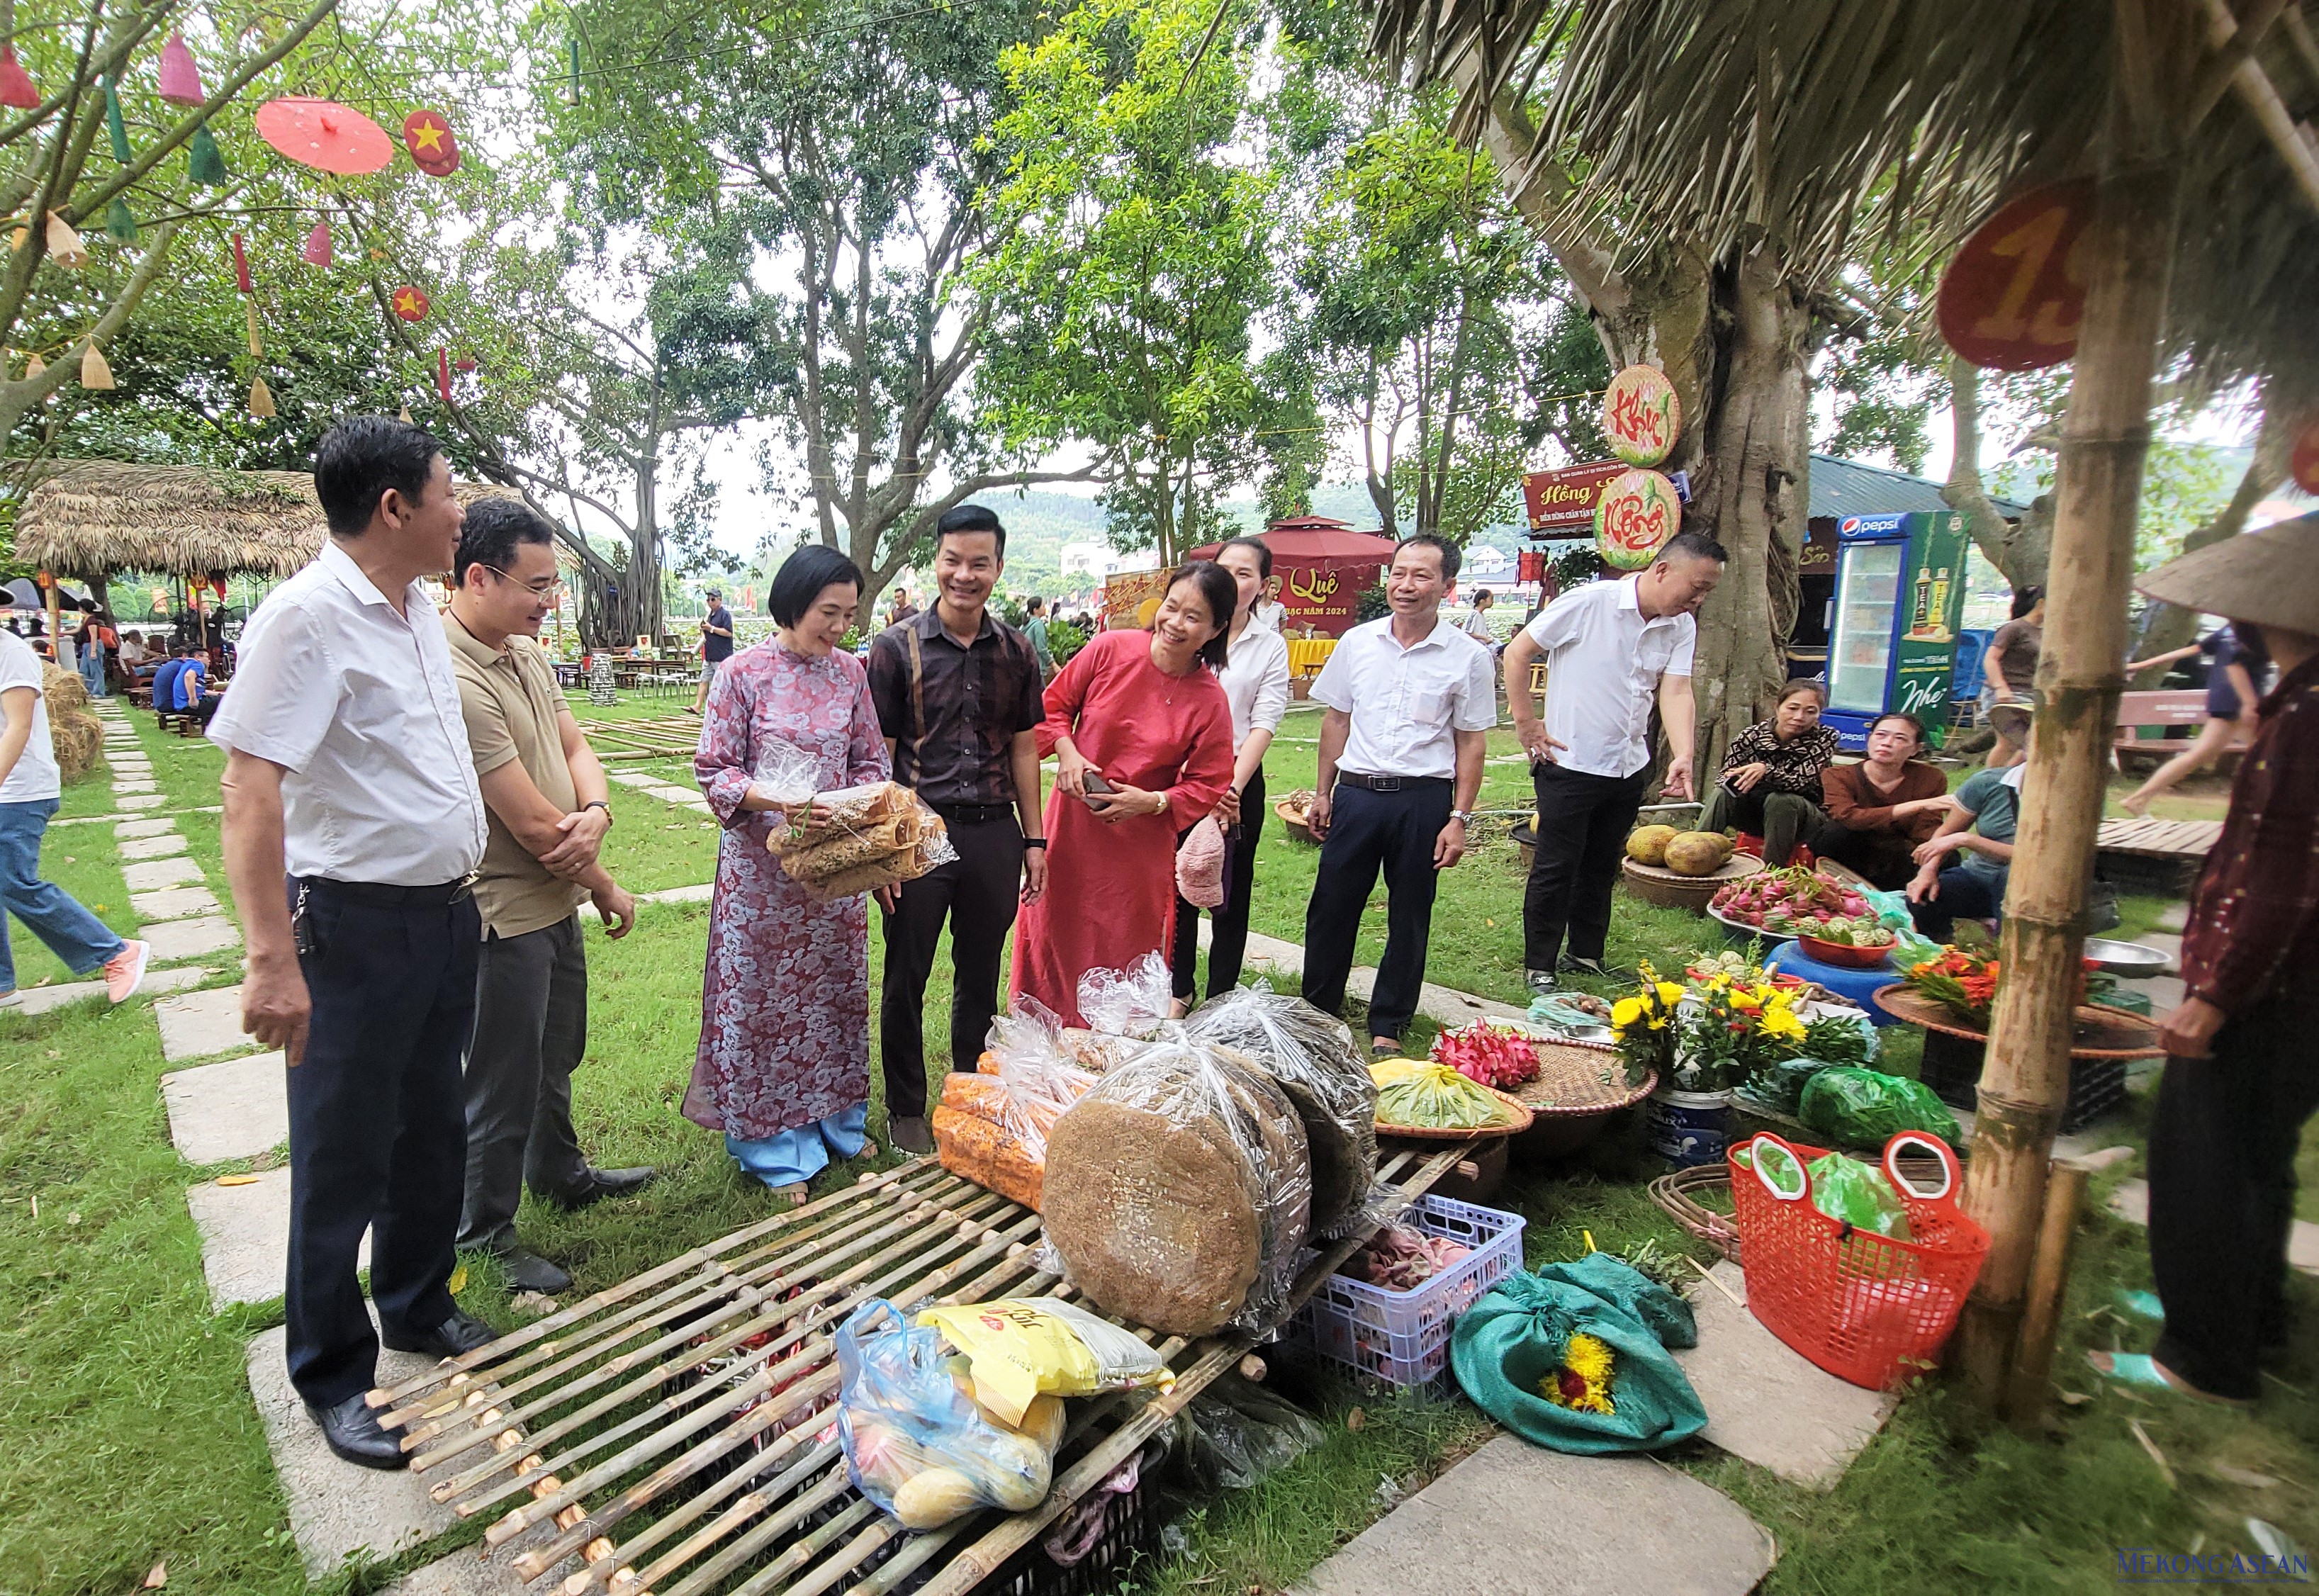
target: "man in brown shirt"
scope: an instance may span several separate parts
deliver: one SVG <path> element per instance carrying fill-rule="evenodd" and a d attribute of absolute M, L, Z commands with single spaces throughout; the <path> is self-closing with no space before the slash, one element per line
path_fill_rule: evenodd
<path fill-rule="evenodd" d="M 494 1254 L 512 1287 L 555 1294 L 572 1284 L 564 1269 L 518 1246 L 514 1221 L 524 1184 L 540 1199 L 573 1208 L 641 1187 L 652 1168 L 591 1169 L 579 1146 L 571 1114 L 571 1077 L 584 1053 L 587 1014 L 586 967 L 577 906 L 591 899 L 615 940 L 634 925 L 635 903 L 598 861 L 601 841 L 611 823 L 606 776 L 564 701 L 537 636 L 557 586 L 553 527 L 520 501 L 492 498 L 470 509 L 456 553 L 447 639 L 490 832 L 475 893 L 483 924 L 474 1028 L 465 1065 L 467 1133 L 465 1198 L 458 1245 Z"/>

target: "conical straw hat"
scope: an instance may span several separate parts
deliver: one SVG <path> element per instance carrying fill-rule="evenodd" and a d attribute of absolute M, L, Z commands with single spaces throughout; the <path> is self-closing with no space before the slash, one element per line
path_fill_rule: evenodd
<path fill-rule="evenodd" d="M 2239 535 L 2179 558 L 2137 580 L 2134 586 L 2146 596 L 2194 610 L 2319 636 L 2319 513 Z"/>

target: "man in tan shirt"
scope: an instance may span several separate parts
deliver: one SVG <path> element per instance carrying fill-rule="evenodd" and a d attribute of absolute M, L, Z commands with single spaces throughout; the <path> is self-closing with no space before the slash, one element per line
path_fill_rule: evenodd
<path fill-rule="evenodd" d="M 460 1246 L 494 1254 L 512 1287 L 554 1294 L 572 1285 L 564 1268 L 519 1246 L 513 1223 L 524 1184 L 540 1199 L 572 1208 L 636 1190 L 652 1177 L 652 1168 L 591 1169 L 579 1146 L 571 1114 L 571 1077 L 584 1054 L 587 1014 L 586 969 L 578 906 L 591 898 L 614 940 L 634 925 L 635 902 L 598 861 L 611 819 L 605 773 L 564 701 L 537 636 L 557 587 L 553 527 L 519 500 L 492 498 L 470 509 L 456 554 L 447 637 L 490 832 L 475 893 L 483 922 L 474 1028 L 465 1066 L 467 1145 Z"/>

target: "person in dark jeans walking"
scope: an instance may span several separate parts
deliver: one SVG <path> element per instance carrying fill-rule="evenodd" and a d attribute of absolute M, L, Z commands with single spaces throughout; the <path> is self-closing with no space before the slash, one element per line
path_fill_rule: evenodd
<path fill-rule="evenodd" d="M 1471 811 L 1481 784 L 1487 733 L 1496 723 L 1494 663 L 1488 650 L 1439 616 L 1459 569 L 1459 551 L 1438 536 L 1418 535 L 1398 544 L 1385 583 L 1391 616 L 1351 627 L 1332 652 L 1311 694 L 1327 708 L 1320 740 L 1316 793 L 1308 822 L 1323 846 L 1307 916 L 1302 996 L 1329 1014 L 1341 1011 L 1364 908 L 1382 870 L 1389 895 L 1387 938 L 1370 1001 L 1369 1025 L 1373 1052 L 1394 1055 L 1421 995 L 1438 871 L 1455 867 L 1466 851 Z"/>
<path fill-rule="evenodd" d="M 702 624 L 702 658 L 699 684 L 690 712 L 697 716 L 703 713 L 710 688 L 721 665 L 732 656 L 735 647 L 733 618 L 724 604 L 722 590 L 712 586 L 704 592 L 709 609 Z"/>
<path fill-rule="evenodd" d="M 2260 1362 L 2288 1344 L 2287 1248 L 2296 1213 L 2297 1147 L 2319 1101 L 2312 1039 L 2319 1021 L 2310 975 L 2319 957 L 2319 517 L 2308 516 L 2197 551 L 2153 572 L 2136 584 L 2147 596 L 2256 628 L 2281 674 L 2257 708 L 2258 727 L 2234 776 L 2227 816 L 2194 890 L 2180 958 L 2186 999 L 2162 1021 L 2159 1036 L 2167 1054 L 2149 1141 L 2149 1249 L 2164 1326 L 2151 1354 L 2091 1353 L 2097 1369 L 2126 1385 L 2244 1406 L 2262 1394 Z"/>
<path fill-rule="evenodd" d="M 591 1169 L 581 1148 L 572 1118 L 572 1078 L 586 1050 L 588 987 L 579 904 L 591 898 L 611 938 L 623 937 L 635 923 L 635 903 L 600 863 L 600 845 L 612 823 L 607 777 L 566 705 L 537 636 L 557 588 L 554 527 L 519 500 L 484 500 L 469 513 L 455 562 L 450 620 L 447 627 L 469 744 L 491 825 L 475 898 L 483 921 L 474 1034 L 464 1062 L 467 1147 L 459 1246 L 491 1253 L 513 1288 L 555 1294 L 572 1285 L 567 1271 L 519 1245 L 514 1222 L 523 1186 L 555 1205 L 573 1209 L 636 1190 L 653 1177 L 650 1167 Z"/>
<path fill-rule="evenodd" d="M 1680 800 L 1692 793 L 1694 714 L 1691 679 L 1696 636 L 1695 612 L 1722 576 L 1726 551 L 1710 538 L 1685 531 L 1670 539 L 1647 570 L 1622 579 L 1585 583 L 1557 597 L 1511 641 L 1504 654 L 1507 692 L 1517 733 L 1533 764 L 1537 818 L 1534 856 L 1524 899 L 1525 967 L 1533 994 L 1551 993 L 1561 971 L 1602 975 L 1613 889 L 1651 770 L 1650 720 L 1656 706 L 1672 753 L 1663 794 Z M 1531 663 L 1542 656 L 1548 665 L 1543 717 L 1529 687 Z"/>
<path fill-rule="evenodd" d="M 1212 911 L 1207 992 L 1211 998 L 1234 987 L 1241 973 L 1252 902 L 1253 873 L 1264 813 L 1264 758 L 1290 699 L 1287 645 L 1277 632 L 1253 620 L 1253 608 L 1263 600 L 1270 574 L 1272 552 L 1256 537 L 1240 537 L 1222 544 L 1214 559 L 1235 579 L 1239 598 L 1228 636 L 1226 663 L 1217 674 L 1231 707 L 1235 753 L 1232 783 L 1214 813 L 1230 837 L 1225 901 Z M 1178 895 L 1170 956 L 1175 1014 L 1183 1014 L 1194 998 L 1199 909 Z"/>
<path fill-rule="evenodd" d="M 987 603 L 1004 570 L 1006 531 L 996 513 L 969 503 L 943 514 L 933 566 L 937 601 L 883 631 L 871 645 L 868 663 L 871 687 L 898 780 L 943 816 L 958 860 L 878 895 L 887 915 L 880 1030 L 890 1142 L 906 1152 L 930 1152 L 924 1028 L 925 991 L 945 921 L 952 933 L 951 1064 L 954 1070 L 973 1071 L 997 1006 L 1001 955 L 1019 905 L 1044 890 L 1047 865 L 1035 730 L 1044 717 L 1042 671 L 1029 639 L 989 613 Z"/>
<path fill-rule="evenodd" d="M 291 1191 L 285 1311 L 289 1376 L 335 1454 L 363 1467 L 400 1469 L 408 1460 L 366 1402 L 380 1345 L 447 1358 L 483 1346 L 495 1333 L 450 1296 L 465 1146 L 459 1062 L 473 1023 L 480 924 L 471 889 L 488 832 L 443 627 L 423 578 L 452 568 L 463 519 L 441 446 L 416 425 L 366 416 L 336 424 L 318 445 L 314 485 L 329 530 L 318 558 L 267 595 L 244 633 L 235 682 L 207 733 L 229 755 L 221 786 L 223 856 L 249 951 L 241 996 L 243 1027 L 287 1065 Z M 371 1231 L 370 1284 L 376 1333 L 356 1274 L 357 1248 Z"/>

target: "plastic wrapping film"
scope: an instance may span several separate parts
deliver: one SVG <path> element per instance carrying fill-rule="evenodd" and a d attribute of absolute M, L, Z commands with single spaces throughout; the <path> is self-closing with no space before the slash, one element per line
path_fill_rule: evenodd
<path fill-rule="evenodd" d="M 809 807 L 791 813 L 787 825 L 768 839 L 785 872 L 817 897 L 826 899 L 850 896 L 913 879 L 958 857 L 940 816 L 907 789 L 889 780 L 812 794 Z"/>
<path fill-rule="evenodd" d="M 992 1422 L 966 1391 L 963 1360 L 953 1356 L 937 1330 L 908 1326 L 892 1304 L 879 1298 L 864 1304 L 844 1321 L 834 1340 L 839 1375 L 840 1433 L 850 1476 L 864 1496 L 913 1530 L 931 1529 L 984 1505 L 1019 1512 L 1039 1505 L 1051 1485 L 1052 1456 L 1037 1440 Z"/>
<path fill-rule="evenodd" d="M 1282 1318 L 1308 1226 L 1313 1178 L 1304 1122 L 1286 1092 L 1248 1058 L 1196 1040 L 1172 1023 L 1143 1051 L 1113 1069 L 1059 1119 L 1049 1137 L 1042 1211 L 1048 1240 L 1073 1284 L 1103 1310 L 1163 1332 L 1189 1337 L 1208 1334 L 1225 1324 L 1261 1334 Z"/>
<path fill-rule="evenodd" d="M 1312 1167 L 1311 1231 L 1318 1238 L 1340 1237 L 1359 1218 L 1376 1168 L 1376 1087 L 1347 1024 L 1293 995 L 1276 993 L 1260 981 L 1208 1001 L 1185 1023 L 1189 1035 L 1242 1053 L 1272 1077 L 1292 1100 L 1305 1125 Z"/>
<path fill-rule="evenodd" d="M 782 739 L 769 739 L 759 747 L 751 783 L 769 798 L 786 810 L 803 807 L 812 802 L 818 781 L 818 765 L 814 757 Z"/>
<path fill-rule="evenodd" d="M 1047 1137 L 1060 1114 L 1096 1082 L 1096 1073 L 1078 1063 L 1066 1048 L 1060 1019 L 1032 996 L 1017 996 L 1010 1013 L 995 1017 L 988 1036 L 989 1046 L 976 1073 L 953 1072 L 947 1077 L 931 1123 L 939 1161 L 953 1173 L 1037 1211 L 1042 1205 Z"/>
<path fill-rule="evenodd" d="M 1173 975 L 1163 954 L 1156 951 L 1141 956 L 1125 969 L 1091 969 L 1080 975 L 1076 990 L 1079 1013 L 1094 1031 L 1121 1037 L 1141 1039 L 1152 1037 L 1169 1021 L 1173 1001 Z"/>

